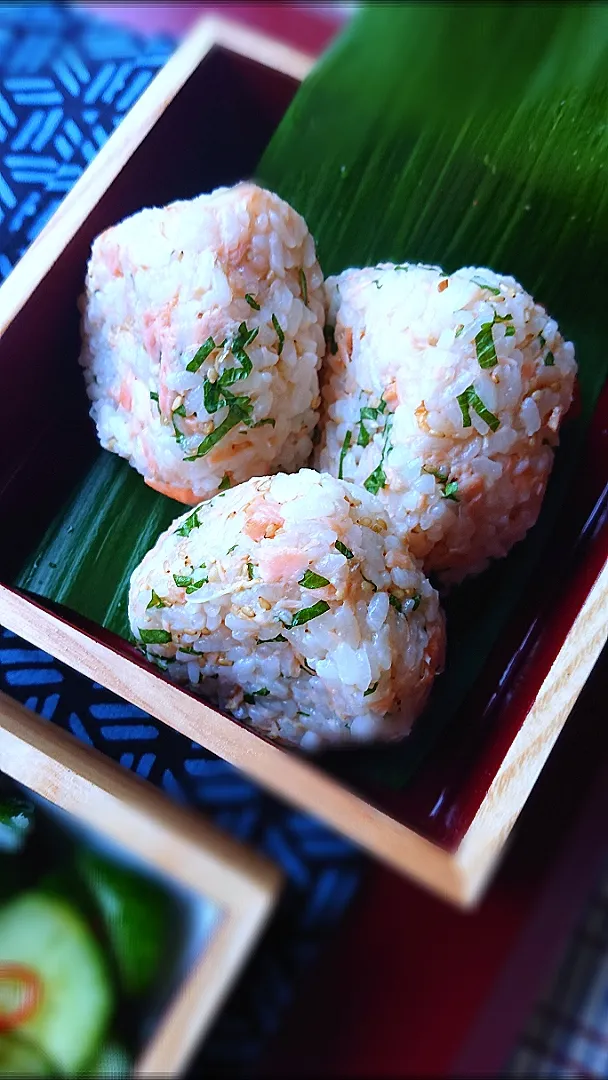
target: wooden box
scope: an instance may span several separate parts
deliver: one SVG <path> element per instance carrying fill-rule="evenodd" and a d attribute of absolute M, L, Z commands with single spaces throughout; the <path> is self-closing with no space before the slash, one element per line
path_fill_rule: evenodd
<path fill-rule="evenodd" d="M 608 585 L 605 477 L 607 395 L 603 396 L 589 442 L 586 467 L 552 564 L 546 566 L 532 594 L 523 598 L 517 616 L 491 657 L 481 682 L 404 792 L 353 789 L 313 762 L 273 745 L 164 680 L 123 641 L 72 614 L 0 584 L 0 622 L 235 765 L 268 790 L 320 818 L 393 867 L 454 902 L 465 906 L 476 901 L 606 639 Z M 94 441 L 77 363 L 78 323 L 76 308 L 90 243 L 102 229 L 142 207 L 192 195 L 249 176 L 311 62 L 308 57 L 257 33 L 208 17 L 190 35 L 119 126 L 0 290 L 0 381 L 5 419 L 0 427 L 0 513 L 4 521 L 27 519 L 28 530 L 39 537 L 76 480 L 80 454 L 90 454 Z M 19 531 L 7 529 L 0 540 L 0 581 L 9 582 L 19 559 Z M 23 449 L 19 415 L 34 402 L 41 421 L 38 441 Z M 36 365 L 36 379 L 26 378 L 28 358 L 43 352 L 47 362 Z M 212 138 L 213 153 L 203 153 L 203 143 Z M 566 583 L 557 591 L 551 582 Z"/>
<path fill-rule="evenodd" d="M 0 759 L 2 773 L 68 815 L 72 828 L 83 829 L 98 845 L 100 840 L 160 878 L 167 885 L 187 892 L 193 905 L 205 906 L 208 929 L 183 947 L 195 955 L 187 960 L 169 1004 L 154 1021 L 152 1035 L 136 1061 L 134 1075 L 180 1075 L 215 1018 L 265 926 L 277 900 L 281 878 L 276 866 L 218 832 L 198 815 L 171 803 L 160 791 L 41 718 L 0 693 Z"/>

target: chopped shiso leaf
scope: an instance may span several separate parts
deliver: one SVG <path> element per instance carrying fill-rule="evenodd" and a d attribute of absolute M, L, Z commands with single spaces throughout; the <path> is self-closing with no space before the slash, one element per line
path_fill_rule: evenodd
<path fill-rule="evenodd" d="M 420 594 L 416 593 L 411 597 L 409 599 L 413 600 L 413 606 L 412 611 L 416 611 L 420 604 L 422 599 Z"/>
<path fill-rule="evenodd" d="M 231 480 L 229 474 L 225 473 L 222 479 L 218 488 L 218 491 L 225 491 L 231 487 Z"/>
<path fill-rule="evenodd" d="M 357 445 L 364 447 L 368 445 L 370 441 L 370 437 L 369 433 L 365 427 L 362 421 L 360 423 L 358 439 L 357 440 Z"/>
<path fill-rule="evenodd" d="M 484 289 L 488 291 L 494 295 L 500 295 L 501 290 L 482 281 L 474 277 L 470 280 L 479 287 Z"/>
<path fill-rule="evenodd" d="M 158 393 L 154 391 L 150 391 L 150 399 L 158 403 L 159 401 L 159 395 Z"/>
<path fill-rule="evenodd" d="M 268 643 L 283 642 L 287 642 L 287 639 L 283 635 L 279 633 L 275 638 L 269 639 L 261 640 L 263 639 L 258 639 L 260 643 L 264 644 Z"/>
<path fill-rule="evenodd" d="M 252 429 L 261 427 L 266 425 L 270 425 L 275 428 L 276 423 L 275 419 L 271 417 L 267 417 L 258 421 L 252 425 L 251 424 Z"/>
<path fill-rule="evenodd" d="M 286 628 L 291 629 L 304 624 L 326 613 L 329 609 L 329 605 L 325 600 L 321 600 L 310 607 L 305 608 L 294 614 L 292 621 Z"/>
<path fill-rule="evenodd" d="M 306 588 L 313 589 L 322 588 L 329 585 L 329 580 L 309 569 L 307 569 L 302 578 L 298 582 L 298 584 Z"/>
<path fill-rule="evenodd" d="M 345 435 L 340 453 L 338 475 L 338 479 L 343 479 L 343 471 L 344 459 L 351 445 L 352 433 L 349 429 Z"/>
<path fill-rule="evenodd" d="M 198 517 L 198 515 L 196 508 L 191 515 L 186 519 L 177 531 L 177 535 L 188 537 L 194 528 L 200 527 L 201 523 Z"/>
<path fill-rule="evenodd" d="M 480 330 L 475 338 L 475 343 L 477 359 L 481 368 L 486 369 L 496 366 L 498 362 L 492 332 L 493 323 L 487 322 L 482 325 Z"/>
<path fill-rule="evenodd" d="M 149 610 L 155 608 L 163 608 L 167 606 L 163 599 L 153 590 L 151 592 L 151 599 L 148 604 L 146 610 Z"/>
<path fill-rule="evenodd" d="M 339 540 L 337 540 L 334 545 L 338 551 L 348 559 L 352 559 L 354 556 L 353 552 L 345 545 Z"/>
<path fill-rule="evenodd" d="M 378 681 L 373 684 L 365 691 L 363 696 L 369 696 L 373 694 L 376 690 L 379 684 Z"/>
<path fill-rule="evenodd" d="M 364 486 L 371 494 L 377 494 L 379 490 L 385 486 L 386 482 L 386 475 L 381 464 L 380 463 L 367 478 L 364 482 Z"/>
<path fill-rule="evenodd" d="M 186 367 L 186 370 L 190 372 L 197 372 L 204 362 L 214 350 L 219 347 L 214 341 L 213 337 L 210 336 L 200 347 L 193 358 Z"/>
<path fill-rule="evenodd" d="M 266 688 L 264 687 L 260 689 L 253 691 L 250 693 L 244 693 L 244 701 L 249 704 L 255 704 L 255 697 L 263 697 L 268 696 L 271 692 Z"/>
<path fill-rule="evenodd" d="M 181 575 L 173 574 L 173 578 L 176 586 L 181 588 L 185 588 L 192 583 L 192 578 L 191 574 L 187 575 Z"/>
<path fill-rule="evenodd" d="M 247 423 L 251 416 L 252 408 L 249 397 L 231 397 L 228 414 L 222 423 L 209 434 L 199 445 L 194 455 L 186 456 L 185 461 L 194 461 L 201 457 L 206 456 L 221 439 L 231 430 L 241 422 Z"/>
<path fill-rule="evenodd" d="M 326 323 L 324 330 L 324 335 L 326 343 L 329 347 L 332 355 L 336 355 L 338 351 L 338 347 L 335 338 L 335 327 Z"/>
<path fill-rule="evenodd" d="M 389 592 L 389 601 L 390 605 L 394 608 L 400 613 L 402 612 L 402 602 L 393 594 Z"/>
<path fill-rule="evenodd" d="M 185 418 L 187 414 L 186 413 L 185 405 L 182 403 L 179 407 L 173 410 L 173 416 L 177 415 Z"/>
<path fill-rule="evenodd" d="M 453 501 L 459 501 L 457 497 L 458 487 L 458 481 L 454 480 L 446 483 L 443 491 L 443 498 L 449 499 Z"/>
<path fill-rule="evenodd" d="M 252 580 L 254 577 L 254 566 L 251 562 L 247 562 L 247 571 L 249 580 Z"/>
<path fill-rule="evenodd" d="M 471 427 L 470 409 L 472 408 L 483 421 L 488 425 L 492 431 L 496 431 L 500 424 L 500 420 L 488 410 L 479 396 L 474 389 L 472 384 L 456 398 L 461 410 L 463 421 L 463 427 Z"/>
<path fill-rule="evenodd" d="M 229 555 L 237 548 L 238 544 L 239 543 L 236 543 L 230 547 L 226 553 L 226 555 Z"/>
<path fill-rule="evenodd" d="M 511 325 L 510 325 L 505 328 L 505 337 L 510 337 L 515 336 L 516 330 L 515 332 L 515 328 Z"/>
<path fill-rule="evenodd" d="M 273 312 L 272 317 L 272 323 L 277 334 L 278 340 L 279 341 L 278 354 L 281 355 L 283 348 L 285 337 L 282 327 L 281 327 L 275 314 Z"/>
<path fill-rule="evenodd" d="M 140 640 L 145 644 L 166 644 L 172 641 L 170 632 L 160 629 L 139 629 Z"/>
<path fill-rule="evenodd" d="M 208 577 L 206 573 L 202 573 L 198 580 L 191 580 L 186 587 L 186 593 L 191 594 L 199 589 L 204 585 L 208 583 Z M 203 571 L 206 569 L 204 563 L 198 570 Z"/>
<path fill-rule="evenodd" d="M 306 306 L 308 306 L 308 288 L 306 276 L 303 268 L 301 268 L 299 272 L 299 276 L 300 284 L 302 295 L 303 300 Z"/>
<path fill-rule="evenodd" d="M 371 494 L 377 494 L 379 490 L 385 486 L 386 482 L 386 475 L 383 468 L 384 461 L 390 450 L 389 438 L 392 425 L 392 416 L 388 415 L 385 427 L 384 443 L 379 464 L 367 478 L 364 482 L 364 486 Z"/>
<path fill-rule="evenodd" d="M 252 294 L 247 293 L 244 298 L 252 309 L 259 311 L 260 310 L 260 306 L 251 295 Z"/>
<path fill-rule="evenodd" d="M 465 328 L 464 324 L 459 324 L 455 332 L 455 338 L 458 338 L 463 332 Z"/>
<path fill-rule="evenodd" d="M 553 354 L 550 350 L 544 357 L 544 366 L 554 366 L 554 358 Z"/>

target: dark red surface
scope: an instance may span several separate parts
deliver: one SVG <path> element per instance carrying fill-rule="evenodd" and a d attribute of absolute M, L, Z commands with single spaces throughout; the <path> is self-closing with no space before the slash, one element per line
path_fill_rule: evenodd
<path fill-rule="evenodd" d="M 250 173 L 295 91 L 294 80 L 218 49 L 191 77 L 120 174 L 0 342 L 0 360 L 5 394 L 0 403 L 0 511 L 29 528 L 0 532 L 0 574 L 6 582 L 24 557 L 24 536 L 34 547 L 43 528 L 69 493 L 96 445 L 90 423 L 85 433 L 87 402 L 77 365 L 78 321 L 75 300 L 81 286 L 90 240 L 105 227 L 138 209 L 142 202 L 160 205 L 174 198 L 187 198 L 219 183 L 230 183 Z M 606 487 L 608 479 L 608 390 L 601 398 L 567 514 L 562 516 L 535 586 L 518 605 L 518 612 L 490 659 L 483 676 L 404 792 L 364 789 L 364 797 L 442 845 L 454 849 L 474 815 L 608 554 Z M 196 142 L 189 137 L 193 115 L 215 125 L 217 146 L 213 160 L 202 159 Z M 20 378 L 18 356 L 45 357 L 34 389 Z M 35 447 L 20 439 L 21 415 L 36 413 L 42 442 Z M 234 140 L 244 97 L 256 112 L 257 124 Z M 104 639 L 117 651 L 128 652 L 129 647 L 117 637 L 103 633 Z M 56 438 L 43 425 L 53 422 Z M 53 446 L 53 456 L 44 452 L 45 443 Z M 83 621 L 61 613 L 77 626 Z M 45 327 L 44 344 L 40 338 L 40 326 Z"/>
<path fill-rule="evenodd" d="M 608 853 L 605 825 L 608 815 L 608 731 L 603 704 L 608 690 L 608 657 L 604 656 L 592 675 L 517 826 L 516 835 L 499 873 L 477 911 L 461 914 L 386 870 L 374 868 L 345 923 L 294 1003 L 291 1017 L 271 1048 L 261 1074 L 270 1077 L 346 1077 L 493 1076 L 499 1072 L 558 958 Z"/>
<path fill-rule="evenodd" d="M 343 928 L 296 1001 L 292 1020 L 272 1047 L 263 1076 L 390 1076 L 491 1075 L 497 1073 L 585 898 L 606 848 L 605 832 L 607 779 L 600 767 L 607 759 L 607 728 L 603 706 L 608 688 L 606 661 L 589 682 L 520 819 L 515 842 L 479 911 L 472 915 L 459 914 L 385 870 L 371 866 L 367 883 Z M 326 23 L 310 27 L 310 15 L 278 5 L 240 5 L 242 19 L 314 53 L 325 45 Z M 180 33 L 207 5 L 104 5 L 106 15 L 145 31 Z M 234 18 L 235 5 L 223 5 L 222 13 Z M 435 784 L 441 784 L 439 765 Z"/>

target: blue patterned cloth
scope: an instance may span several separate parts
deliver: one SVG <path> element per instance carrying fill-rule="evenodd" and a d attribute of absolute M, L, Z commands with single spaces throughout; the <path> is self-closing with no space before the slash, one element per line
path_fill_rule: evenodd
<path fill-rule="evenodd" d="M 109 692 L 0 628 L 0 688 L 46 718 L 165 790 L 171 798 L 199 808 L 220 827 L 271 856 L 283 868 L 288 882 L 280 907 L 266 935 L 193 1068 L 192 1075 L 254 1075 L 257 1062 L 285 1014 L 298 979 L 335 926 L 356 889 L 363 866 L 356 849 L 312 819 L 277 803 L 233 768 Z M 65 4 L 0 4 L 0 279 L 7 275 L 97 151 L 172 52 L 175 43 L 165 38 L 145 39 L 75 11 Z"/>

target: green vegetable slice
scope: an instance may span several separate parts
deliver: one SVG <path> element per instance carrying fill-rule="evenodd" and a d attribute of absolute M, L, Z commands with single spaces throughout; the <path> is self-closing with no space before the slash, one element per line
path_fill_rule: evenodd
<path fill-rule="evenodd" d="M 345 556 L 349 560 L 353 558 L 354 556 L 353 552 L 345 545 L 339 540 L 337 540 L 334 545 L 339 553 Z"/>
<path fill-rule="evenodd" d="M 272 323 L 277 335 L 279 343 L 278 350 L 278 355 L 281 355 L 283 348 L 285 337 L 284 332 L 278 321 L 276 316 L 273 312 L 272 317 Z"/>
<path fill-rule="evenodd" d="M 33 1042 L 50 1061 L 56 1064 L 57 1071 L 66 1075 L 74 1075 L 85 1068 L 93 1058 L 107 1029 L 114 1003 L 109 973 L 103 952 L 79 912 L 66 900 L 39 892 L 23 893 L 0 910 L 0 962 L 20 964 L 33 969 L 41 980 L 42 994 L 38 1009 L 20 1026 L 19 1035 Z"/>
<path fill-rule="evenodd" d="M 130 996 L 140 995 L 152 986 L 159 970 L 167 947 L 172 905 L 169 895 L 155 883 L 126 867 L 110 862 L 89 849 L 83 849 L 78 853 L 77 868 L 93 899 L 103 924 L 117 967 L 123 991 Z"/>
<path fill-rule="evenodd" d="M 187 364 L 186 369 L 189 372 L 197 372 L 204 362 L 215 349 L 219 347 L 211 336 L 200 346 L 200 347 L 190 362 Z"/>

